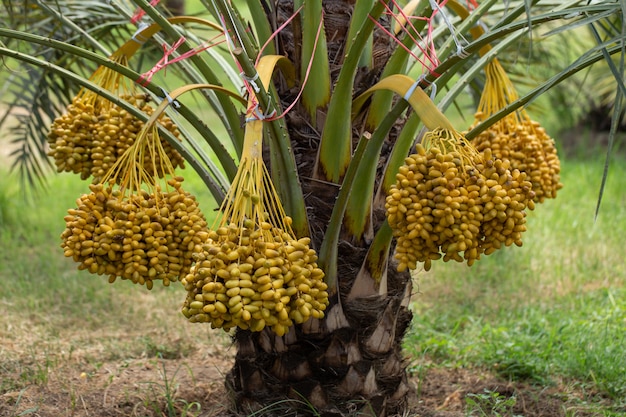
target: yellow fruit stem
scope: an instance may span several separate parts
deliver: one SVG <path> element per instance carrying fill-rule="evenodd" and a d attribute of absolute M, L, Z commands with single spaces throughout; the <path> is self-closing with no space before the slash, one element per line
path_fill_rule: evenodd
<path fill-rule="evenodd" d="M 487 64 L 485 68 L 486 81 L 477 110 L 477 118 L 484 119 L 494 114 L 511 103 L 517 100 L 519 96 L 513 84 L 498 59 L 495 58 Z M 493 128 L 502 131 L 507 127 L 510 130 L 521 124 L 525 120 L 531 120 L 525 111 L 523 109 L 511 113 L 495 124 Z"/>
<path fill-rule="evenodd" d="M 103 178 L 101 183 L 118 183 L 121 191 L 120 198 L 124 198 L 127 192 L 135 193 L 141 190 L 142 184 L 146 186 L 150 192 L 154 192 L 158 185 L 158 173 L 157 164 L 161 168 L 163 173 L 167 175 L 174 175 L 174 169 L 168 156 L 163 148 L 159 135 L 157 125 L 144 125 L 144 128 L 140 131 L 132 145 L 118 158 L 111 168 Z M 145 169 L 144 164 L 146 156 L 151 160 L 154 172 L 150 173 Z"/>
<path fill-rule="evenodd" d="M 467 165 L 474 166 L 483 159 L 480 153 L 476 149 L 462 134 L 455 130 L 450 130 L 443 128 L 437 128 L 425 133 L 421 142 L 425 149 L 429 149 L 433 147 L 439 148 L 443 154 L 453 152 L 457 152 L 463 159 L 460 169 L 464 172 Z"/>
<path fill-rule="evenodd" d="M 246 121 L 243 149 L 238 171 L 225 198 L 221 208 L 222 216 L 216 220 L 217 227 L 235 223 L 243 230 L 244 221 L 251 220 L 257 225 L 267 222 L 287 233 L 295 239 L 295 234 L 286 220 L 286 215 L 283 207 L 262 157 L 263 137 L 263 125 L 264 121 L 260 118 L 251 117 Z M 261 58 L 257 66 L 258 77 L 263 86 L 267 89 L 274 70 L 276 66 L 281 66 L 289 62 L 283 56 L 269 55 Z M 251 111 L 258 112 L 256 97 L 250 96 L 248 102 L 248 107 Z M 264 237 L 269 240 L 274 240 L 281 237 L 273 235 L 271 230 L 262 229 Z"/>
<path fill-rule="evenodd" d="M 110 92 L 117 93 L 118 96 L 125 94 L 128 90 L 128 83 L 125 78 L 121 74 L 110 68 L 103 66 L 99 66 L 93 73 L 89 80 L 95 84 Z M 75 100 L 83 103 L 83 104 L 92 106 L 96 115 L 100 113 L 104 110 L 110 108 L 112 103 L 108 100 L 103 98 L 93 91 L 83 87 L 77 95 Z M 110 59 L 120 65 L 124 66 L 128 66 L 128 57 L 123 53 L 118 50 L 110 56 Z"/>
<path fill-rule="evenodd" d="M 116 161 L 102 179 L 102 183 L 112 182 L 119 183 L 124 195 L 126 191 L 134 192 L 139 191 L 144 183 L 151 191 L 157 187 L 159 175 L 159 169 L 166 175 L 174 175 L 174 169 L 160 139 L 157 121 L 171 102 L 165 98 L 154 111 L 137 135 L 133 143 Z M 174 100 L 184 93 L 196 89 L 211 89 L 242 101 L 240 96 L 222 87 L 209 84 L 191 84 L 176 89 L 169 94 L 169 99 Z M 148 172 L 143 166 L 146 156 L 151 161 L 154 172 Z"/>

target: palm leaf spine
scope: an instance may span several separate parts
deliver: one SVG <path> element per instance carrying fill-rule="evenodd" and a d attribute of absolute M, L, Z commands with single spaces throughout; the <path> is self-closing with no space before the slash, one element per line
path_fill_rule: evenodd
<path fill-rule="evenodd" d="M 328 286 L 328 291 L 331 297 L 339 292 L 337 271 L 338 251 L 338 245 L 342 227 L 342 223 L 347 205 L 348 199 L 359 165 L 367 147 L 369 140 L 369 134 L 364 134 L 361 138 L 353 155 L 335 202 L 327 228 L 320 248 L 318 253 L 319 257 L 318 265 L 325 273 L 325 280 Z"/>
<path fill-rule="evenodd" d="M 310 235 L 307 214 L 299 178 L 293 154 L 290 147 L 290 141 L 284 118 L 273 118 L 267 122 L 273 148 L 278 155 L 273 161 L 278 164 L 272 166 L 272 171 L 277 170 L 285 174 L 280 176 L 286 181 L 282 183 L 287 187 L 279 187 L 278 192 L 286 212 L 293 220 L 292 227 L 297 236 L 301 237 Z M 273 103 L 279 103 L 278 99 L 271 97 L 264 86 L 260 84 L 255 92 L 261 111 L 265 114 L 270 114 L 277 109 Z M 234 56 L 242 67 L 244 74 L 251 79 L 256 76 L 257 71 L 249 57 L 245 56 L 245 52 L 241 49 L 234 51 Z M 266 65 L 275 59 L 275 65 L 283 66 L 283 72 L 289 77 L 292 67 L 289 60 L 282 56 L 264 56 L 259 60 L 259 65 Z"/>
<path fill-rule="evenodd" d="M 322 0 L 306 0 L 304 6 L 302 21 L 302 50 L 300 60 L 300 79 L 303 84 L 308 73 L 307 82 L 303 85 L 302 102 L 315 126 L 316 122 L 318 109 L 324 108 L 330 100 L 330 72 L 326 39 L 323 20 Z"/>
<path fill-rule="evenodd" d="M 243 134 L 242 130 L 236 128 L 240 125 L 239 114 L 231 102 L 226 97 L 217 96 L 216 98 L 220 105 L 219 108 L 213 108 L 220 117 L 227 132 L 238 154 L 240 155 L 243 141 Z M 173 25 L 168 22 L 166 18 L 155 9 L 145 0 L 133 0 L 138 6 L 145 10 L 147 15 L 160 25 L 163 31 L 172 39 L 180 39 L 180 34 Z M 215 85 L 221 85 L 220 81 L 208 64 L 200 54 L 194 54 L 188 58 L 193 63 L 204 78 L 203 82 Z M 192 48 L 186 40 L 181 44 L 180 48 L 183 53 L 191 50 Z"/>
<path fill-rule="evenodd" d="M 5 48 L 0 47 L 0 56 L 6 56 L 20 60 L 36 66 L 47 68 L 61 76 L 72 80 L 78 84 L 98 94 L 127 111 L 135 117 L 145 122 L 149 119 L 146 115 L 134 106 L 106 90 L 101 88 L 90 81 L 74 74 L 74 73 L 63 68 L 50 63 L 22 53 Z M 216 200 L 220 201 L 224 196 L 223 191 L 226 185 L 216 183 L 215 179 L 202 163 L 199 162 L 185 147 L 181 145 L 180 141 L 169 132 L 161 126 L 158 126 L 161 135 L 167 139 L 170 143 L 190 164 L 198 174 Z M 111 67 L 118 65 L 113 61 L 103 61 L 100 63 L 115 64 Z M 181 106 L 178 110 L 182 113 L 184 106 Z M 129 71 L 134 73 L 134 71 L 127 69 Z M 121 65 L 120 68 L 126 68 Z M 135 73 L 137 77 L 140 75 Z"/>
<path fill-rule="evenodd" d="M 320 175 L 328 181 L 339 183 L 345 173 L 350 162 L 350 157 L 352 146 L 351 121 L 350 112 L 352 97 L 352 90 L 358 64 L 363 49 L 375 26 L 371 19 L 367 19 L 363 23 L 360 30 L 356 34 L 355 38 L 350 40 L 350 45 L 338 77 L 330 102 L 319 148 L 316 175 Z M 385 6 L 383 2 L 377 2 L 370 13 L 372 19 L 378 19 L 384 10 Z"/>

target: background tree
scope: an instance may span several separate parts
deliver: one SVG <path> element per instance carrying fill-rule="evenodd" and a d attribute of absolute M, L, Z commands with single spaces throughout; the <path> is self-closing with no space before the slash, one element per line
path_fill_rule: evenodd
<path fill-rule="evenodd" d="M 399 216 L 389 217 L 394 192 L 405 186 L 396 173 L 416 172 L 407 159 L 416 140 L 427 139 L 412 160 L 424 156 L 442 163 L 461 155 L 450 181 L 490 169 L 488 156 L 478 157 L 440 111 L 451 105 L 467 106 L 459 100 L 470 86 L 478 94 L 486 82 L 482 71 L 500 52 L 510 50 L 544 24 L 559 22 L 557 35 L 584 25 L 623 23 L 622 4 L 614 0 L 592 5 L 582 1 L 558 2 L 460 2 L 304 1 L 201 1 L 199 17 L 172 19 L 154 1 L 136 0 L 132 2 L 56 2 L 4 2 L 1 54 L 5 57 L 8 114 L 24 108 L 13 134 L 18 147 L 13 156 L 24 180 L 32 186 L 44 178 L 49 143 L 59 170 L 80 166 L 84 178 L 93 177 L 92 193 L 80 197 L 85 205 L 69 211 L 65 236 L 66 253 L 90 271 L 131 280 L 149 286 L 158 278 L 166 284 L 181 279 L 188 293 L 183 312 L 191 321 L 211 322 L 214 327 L 232 328 L 237 345 L 236 363 L 226 379 L 235 413 L 281 408 L 280 415 L 401 415 L 407 411 L 407 383 L 400 343 L 412 316 L 408 307 L 412 290 L 407 267 L 426 266 L 442 255 L 471 263 L 486 249 L 443 246 L 428 235 L 436 250 L 422 259 L 399 249 L 404 235 L 391 227 Z M 534 90 L 477 121 L 467 138 L 475 137 L 510 114 L 522 115 L 521 107 L 584 68 L 623 52 L 623 31 L 596 31 L 596 43 Z M 212 231 L 207 230 L 190 196 L 184 193 L 173 162 L 180 155 L 195 169 L 222 210 Z M 125 237 L 145 246 L 151 234 L 163 231 L 167 256 L 124 243 Z M 109 161 L 95 147 L 95 138 L 116 149 L 120 142 L 128 143 Z M 139 122 L 134 131 L 117 126 L 121 140 L 112 140 L 110 121 Z M 438 216 L 421 213 L 405 223 L 415 226 Z M 616 87 L 615 114 L 621 114 L 622 81 Z M 508 188 L 531 208 L 532 194 Z M 616 80 L 624 70 L 621 65 L 609 65 Z M 214 120 L 207 124 L 203 109 L 209 106 Z M 167 65 L 168 78 L 152 77 Z M 156 118 L 167 106 L 167 117 L 175 123 Z M 137 257 L 135 266 L 115 262 Z M 145 215 L 153 221 L 143 229 L 140 219 Z M 149 100 L 164 102 L 154 111 Z M 111 162 L 110 171 L 93 169 Z M 102 231 L 102 242 L 88 236 Z M 506 182 L 507 164 L 498 178 Z M 453 134 L 448 142 L 441 141 L 446 132 Z M 89 229 L 90 218 L 101 219 Z M 277 66 L 283 75 L 271 76 Z M 156 178 L 170 178 L 167 186 Z"/>

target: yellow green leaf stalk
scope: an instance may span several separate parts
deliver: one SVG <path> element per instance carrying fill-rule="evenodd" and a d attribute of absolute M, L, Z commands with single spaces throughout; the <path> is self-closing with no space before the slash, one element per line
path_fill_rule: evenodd
<path fill-rule="evenodd" d="M 277 335 L 282 336 L 295 324 L 303 323 L 312 317 L 322 318 L 328 302 L 327 285 L 324 281 L 324 273 L 317 265 L 317 253 L 309 247 L 310 239 L 306 237 L 298 239 L 291 228 L 292 219 L 286 215 L 262 157 L 264 118 L 258 115 L 255 99 L 250 99 L 251 116 L 246 122 L 243 151 L 237 173 L 222 204 L 219 217 L 202 249 L 196 256 L 197 262 L 183 281 L 187 293 L 182 312 L 192 322 L 210 323 L 212 327 L 227 330 L 236 327 L 257 332 L 269 327 Z M 274 67 L 259 65 L 261 79 L 266 85 Z"/>

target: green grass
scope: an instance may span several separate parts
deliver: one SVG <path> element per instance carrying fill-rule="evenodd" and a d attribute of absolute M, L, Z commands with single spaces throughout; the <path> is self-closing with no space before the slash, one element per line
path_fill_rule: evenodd
<path fill-rule="evenodd" d="M 626 241 L 626 197 L 622 182 L 626 175 L 626 161 L 618 158 L 612 162 L 599 216 L 594 220 L 603 162 L 600 156 L 592 161 L 562 160 L 562 181 L 565 185 L 555 200 L 539 204 L 529 216 L 523 246 L 507 248 L 481 259 L 471 267 L 454 263 L 436 263 L 430 272 L 415 274 L 419 294 L 414 297 L 414 313 L 413 327 L 405 342 L 407 352 L 416 359 L 415 369 L 426 366 L 483 367 L 511 380 L 523 380 L 547 386 L 558 384 L 573 385 L 589 395 L 583 400 L 610 416 L 626 407 L 626 356 L 623 349 L 626 341 L 626 271 L 624 264 Z"/>
<path fill-rule="evenodd" d="M 70 174 L 52 175 L 49 179 L 48 190 L 42 193 L 39 200 L 30 203 L 23 200 L 14 177 L 3 172 L 0 179 L 0 315 L 3 319 L 0 328 L 0 394 L 7 392 L 18 391 L 31 385 L 47 385 L 52 373 L 69 362 L 77 363 L 88 372 L 95 372 L 104 362 L 143 358 L 179 359 L 187 357 L 203 344 L 228 343 L 225 335 L 202 326 L 187 325 L 179 309 L 185 296 L 184 289 L 176 282 L 165 288 L 157 283 L 152 291 L 126 282 L 107 283 L 107 278 L 80 271 L 72 260 L 63 256 L 60 235 L 66 226 L 63 218 L 81 194 L 89 191 L 87 183 Z M 214 202 L 194 172 L 186 172 L 185 189 L 196 195 L 204 212 L 213 217 Z"/>
<path fill-rule="evenodd" d="M 600 214 L 594 221 L 594 216 L 603 163 L 601 156 L 592 161 L 562 160 L 562 180 L 565 185 L 555 201 L 546 201 L 529 214 L 524 246 L 508 248 L 481 259 L 471 268 L 455 263 L 435 263 L 431 271 L 416 273 L 413 327 L 405 342 L 406 352 L 413 360 L 412 369 L 416 372 L 429 367 L 461 367 L 487 369 L 509 379 L 526 381 L 543 386 L 565 386 L 585 394 L 575 401 L 600 415 L 622 416 L 626 401 L 626 355 L 622 352 L 626 341 L 626 275 L 624 260 L 626 237 L 626 198 L 621 183 L 626 175 L 626 160 L 613 160 Z M 87 364 L 86 372 L 96 372 L 103 363 L 141 357 L 163 360 L 184 358 L 204 343 L 215 343 L 216 332 L 203 326 L 186 325 L 178 310 L 185 294 L 180 288 L 156 286 L 151 292 L 127 282 L 106 283 L 106 278 L 78 271 L 73 261 L 62 256 L 59 236 L 64 227 L 63 216 L 88 186 L 71 174 L 50 176 L 49 189 L 38 202 L 28 204 L 21 199 L 13 177 L 0 174 L 0 312 L 5 320 L 0 329 L 0 338 L 21 344 L 20 354 L 0 348 L 0 374 L 15 376 L 0 383 L 0 393 L 49 383 L 50 373 L 69 358 Z M 167 380 L 178 375 L 171 373 L 160 382 L 148 381 L 144 400 L 147 408 L 160 406 L 168 414 L 174 406 L 194 414 L 196 405 L 175 399 Z M 504 413 L 511 405 L 491 392 L 466 398 L 467 408 L 477 415 L 484 411 Z M 185 188 L 197 195 L 204 213 L 212 215 L 215 205 L 194 173 L 186 172 Z M 95 343 L 95 329 L 102 334 Z M 65 341 L 71 328 L 73 337 Z"/>
<path fill-rule="evenodd" d="M 28 203 L 21 198 L 16 178 L 3 172 L 0 178 L 0 361 L 0 415 L 13 410 L 11 415 L 23 415 L 40 412 L 44 415 L 69 415 L 84 406 L 85 395 L 95 395 L 91 403 L 103 404 L 103 396 L 121 404 L 132 403 L 137 415 L 193 416 L 210 414 L 215 405 L 205 402 L 201 404 L 195 401 L 195 390 L 213 383 L 210 379 L 196 380 L 187 364 L 193 359 L 202 368 L 205 355 L 212 352 L 222 352 L 223 362 L 228 364 L 228 353 L 223 352 L 229 344 L 229 338 L 225 333 L 188 323 L 179 311 L 186 294 L 180 283 L 172 283 L 168 288 L 156 283 L 152 291 L 126 281 L 107 284 L 107 278 L 79 271 L 74 261 L 62 255 L 60 235 L 65 227 L 64 217 L 80 195 L 88 191 L 87 183 L 70 174 L 50 175 L 48 188 L 36 202 Z M 215 204 L 195 173 L 186 171 L 184 188 L 196 195 L 204 213 L 213 219 Z M 115 384 L 128 368 L 142 377 L 128 385 Z M 41 409 L 56 402 L 50 414 Z M 124 396 L 126 391 L 128 400 L 113 400 Z M 95 394 L 90 394 L 90 386 L 94 386 Z M 179 363 L 178 368 L 172 369 L 172 363 Z"/>
<path fill-rule="evenodd" d="M 517 402 L 516 398 L 503 396 L 496 392 L 486 390 L 482 393 L 478 394 L 468 394 L 465 399 L 466 407 L 465 413 L 469 416 L 492 417 L 497 417 L 505 415 L 510 415 L 512 408 Z"/>

